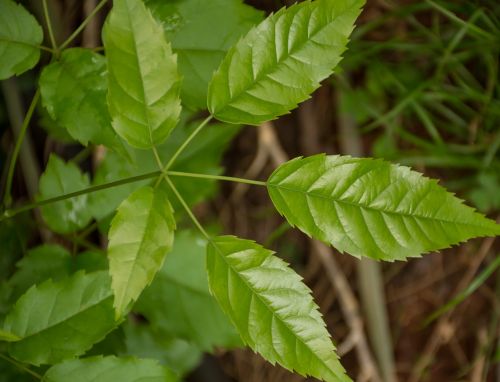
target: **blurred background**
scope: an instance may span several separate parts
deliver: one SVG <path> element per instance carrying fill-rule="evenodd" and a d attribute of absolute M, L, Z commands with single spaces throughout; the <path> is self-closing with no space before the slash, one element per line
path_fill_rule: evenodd
<path fill-rule="evenodd" d="M 432 177 L 492 219 L 500 218 L 500 93 L 499 70 L 500 46 L 500 2 L 496 0 L 438 0 L 410 1 L 368 0 L 340 67 L 312 97 L 289 115 L 258 127 L 243 127 L 224 155 L 223 166 L 227 175 L 264 180 L 279 164 L 293 157 L 324 152 L 376 157 L 407 165 Z M 311 288 L 337 345 L 344 366 L 355 381 L 427 381 L 432 382 L 465 381 L 473 382 L 500 381 L 500 270 L 500 247 L 494 238 L 472 240 L 462 245 L 406 262 L 374 263 L 339 254 L 289 227 L 274 210 L 264 189 L 222 183 L 215 197 L 196 206 L 194 211 L 204 223 L 218 225 L 223 232 L 253 239 L 276 251 L 300 273 Z M 220 350 L 194 363 L 186 381 L 296 382 L 307 380 L 270 364 L 248 350 Z M 50 153 L 56 151 L 71 156 L 79 153 L 41 118 L 30 127 L 31 165 L 21 171 L 33 171 L 30 177 L 18 170 L 14 189 L 16 199 L 27 200 Z M 20 110 L 25 110 L 34 91 L 38 74 L 36 70 L 3 84 L 2 101 L 0 105 L 0 143 L 2 168 L 12 148 L 13 136 L 7 103 L 17 102 Z M 59 15 L 56 34 L 65 38 L 95 5 L 95 1 L 50 1 L 53 12 Z M 1 253 L 12 252 L 13 238 L 24 234 L 31 245 L 41 239 L 30 234 L 31 220 L 27 216 L 22 230 L 1 228 Z M 292 2 L 265 0 L 247 0 L 248 4 L 269 14 Z M 98 41 L 103 14 L 86 31 L 79 44 Z M 1 255 L 0 272 L 5 280 L 16 259 Z M 24 2 L 34 14 L 41 15 L 40 1 Z M 22 120 L 23 112 L 13 118 Z"/>

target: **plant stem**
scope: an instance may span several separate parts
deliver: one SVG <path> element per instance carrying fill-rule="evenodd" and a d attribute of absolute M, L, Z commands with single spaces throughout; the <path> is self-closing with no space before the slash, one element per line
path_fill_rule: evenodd
<path fill-rule="evenodd" d="M 148 173 L 123 179 L 112 182 L 94 186 L 74 192 L 43 200 L 31 203 L 15 209 L 9 209 L 4 211 L 3 215 L 0 216 L 0 221 L 1 221 L 14 216 L 20 213 L 31 210 L 38 207 L 75 197 L 94 192 L 127 184 L 156 177 L 162 174 L 161 170 Z"/>
<path fill-rule="evenodd" d="M 0 216 L 0 221 L 10 218 L 20 213 L 31 210 L 38 207 L 75 197 L 94 192 L 127 184 L 158 177 L 160 181 L 163 176 L 166 180 L 168 176 L 174 176 L 196 178 L 228 181 L 261 186 L 267 186 L 265 182 L 233 177 L 183 172 L 158 170 L 155 171 L 136 176 L 126 178 L 115 181 L 94 186 L 74 192 L 43 200 L 27 204 L 18 208 L 8 209 Z"/>
<path fill-rule="evenodd" d="M 52 47 L 56 56 L 58 56 L 58 51 L 59 53 L 55 39 L 51 21 L 50 18 L 47 5 L 47 0 L 43 0 L 43 6 L 44 14 L 50 39 Z"/>
<path fill-rule="evenodd" d="M 178 149 L 173 155 L 168 162 L 164 169 L 165 172 L 173 165 L 175 161 L 178 157 L 202 129 L 213 117 L 212 118 L 212 114 L 203 121 L 201 123 L 190 135 Z"/>
<path fill-rule="evenodd" d="M 179 201 L 182 205 L 193 222 L 208 241 L 211 241 L 211 238 L 202 226 L 189 207 L 178 191 L 174 184 L 171 181 L 168 176 L 165 176 L 164 178 L 178 199 Z"/>
<path fill-rule="evenodd" d="M 107 0 L 101 0 L 100 2 L 93 10 L 83 21 L 77 29 L 63 42 L 59 48 L 59 50 L 63 50 L 64 49 L 83 31 L 87 25 L 92 19 L 107 2 Z"/>
<path fill-rule="evenodd" d="M 9 166 L 4 197 L 4 205 L 9 207 L 12 201 L 11 191 L 14 173 L 15 167 L 19 153 L 21 149 L 22 143 L 28 126 L 32 117 L 37 104 L 40 97 L 40 91 L 38 87 L 32 100 L 27 113 L 25 117 L 17 140 L 15 146 Z"/>
<path fill-rule="evenodd" d="M 27 367 L 11 358 L 0 353 L 0 358 L 1 358 L 17 367 L 18 368 L 36 378 L 40 380 L 42 379 L 42 376 L 39 374 L 33 371 Z"/>
<path fill-rule="evenodd" d="M 167 175 L 170 176 L 197 178 L 217 180 L 227 181 L 239 183 L 243 183 L 253 185 L 264 186 L 266 188 L 267 184 L 266 182 L 247 179 L 234 177 L 205 174 L 190 173 L 174 171 L 167 171 Z"/>

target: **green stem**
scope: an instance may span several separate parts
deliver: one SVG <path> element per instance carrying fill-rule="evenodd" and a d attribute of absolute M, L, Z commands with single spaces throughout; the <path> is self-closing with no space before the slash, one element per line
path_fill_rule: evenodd
<path fill-rule="evenodd" d="M 36 378 L 40 380 L 42 379 L 42 376 L 39 374 L 33 371 L 24 365 L 5 355 L 0 353 L 0 358 L 1 358 L 17 367 L 18 368 Z"/>
<path fill-rule="evenodd" d="M 164 179 L 168 184 L 189 216 L 193 222 L 208 241 L 212 241 L 210 237 L 201 224 L 195 216 L 189 207 L 186 202 L 182 197 L 175 186 L 171 181 L 167 175 Z"/>
<path fill-rule="evenodd" d="M 167 164 L 164 168 L 164 171 L 166 171 L 173 165 L 175 161 L 178 157 L 202 129 L 213 117 L 212 118 L 212 114 L 203 121 L 201 123 L 191 134 L 178 149 L 173 155 Z"/>
<path fill-rule="evenodd" d="M 235 177 L 223 176 L 204 174 L 191 173 L 174 171 L 167 171 L 167 175 L 170 176 L 197 178 L 216 180 L 228 181 L 232 182 L 250 184 L 250 185 L 267 186 L 266 182 L 247 179 Z"/>
<path fill-rule="evenodd" d="M 74 192 L 28 204 L 18 208 L 5 210 L 2 216 L 0 216 L 0 221 L 1 221 L 14 216 L 20 213 L 28 211 L 38 207 L 64 200 L 75 197 L 94 192 L 127 184 L 153 178 L 162 175 L 162 171 L 156 171 L 144 174 L 127 178 L 112 182 L 94 186 Z"/>
<path fill-rule="evenodd" d="M 92 19 L 107 2 L 107 0 L 101 0 L 100 2 L 84 20 L 76 30 L 63 42 L 59 48 L 59 50 L 62 50 L 66 48 L 84 29 L 87 25 Z"/>
<path fill-rule="evenodd" d="M 47 4 L 47 0 L 43 0 L 43 6 L 44 14 L 50 39 L 52 46 L 56 56 L 57 56 L 59 51 L 56 43 L 53 30 L 52 25 L 49 14 Z"/>
<path fill-rule="evenodd" d="M 9 206 L 12 201 L 11 191 L 14 173 L 15 167 L 26 131 L 32 117 L 37 104 L 40 97 L 40 91 L 41 90 L 37 89 L 28 110 L 21 127 L 21 130 L 17 139 L 15 146 L 9 166 L 4 197 L 4 205 Z"/>

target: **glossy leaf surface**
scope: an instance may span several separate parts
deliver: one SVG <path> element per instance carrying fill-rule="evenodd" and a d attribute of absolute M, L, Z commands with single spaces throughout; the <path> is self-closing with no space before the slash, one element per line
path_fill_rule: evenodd
<path fill-rule="evenodd" d="M 162 29 L 145 6 L 142 0 L 116 0 L 103 29 L 103 40 L 108 61 L 109 82 L 108 93 L 108 104 L 112 119 L 113 126 L 117 133 L 131 145 L 140 148 L 149 148 L 164 142 L 178 121 L 181 108 L 179 95 L 180 91 L 180 78 L 178 74 L 176 56 L 172 53 L 170 45 L 166 40 Z"/>
<path fill-rule="evenodd" d="M 172 372 L 161 366 L 154 360 L 125 357 L 120 358 L 112 356 L 104 357 L 97 356 L 88 358 L 71 360 L 51 367 L 46 373 L 42 380 L 44 382 L 110 382 L 114 381 L 119 382 L 176 382 L 177 379 Z"/>
<path fill-rule="evenodd" d="M 307 99 L 312 92 L 319 87 L 321 81 L 331 75 L 334 67 L 338 64 L 345 49 L 356 19 L 360 12 L 364 0 L 317 0 L 312 2 L 305 1 L 283 9 L 269 17 L 253 29 L 230 50 L 215 73 L 209 86 L 208 99 L 208 108 L 217 119 L 232 123 L 240 123 L 256 125 L 287 113 L 301 102 Z"/>
<path fill-rule="evenodd" d="M 205 267 L 205 253 L 206 241 L 201 237 L 189 231 L 182 231 L 176 235 L 175 243 L 172 251 L 167 257 L 163 266 L 151 286 L 144 291 L 134 309 L 144 315 L 153 326 L 164 335 L 183 338 L 194 343 L 202 349 L 210 351 L 215 347 L 232 347 L 242 344 L 239 336 L 231 323 L 223 313 L 215 300 L 209 293 L 208 284 Z"/>
<path fill-rule="evenodd" d="M 22 338 L 18 341 L 10 344 L 8 350 L 10 355 L 20 361 L 36 365 L 57 363 L 65 359 L 80 355 L 100 340 L 117 325 L 114 318 L 109 277 L 106 272 L 98 272 L 85 275 L 82 271 L 67 279 L 59 282 L 48 281 L 33 287 L 20 298 L 5 320 L 4 330 Z"/>
<path fill-rule="evenodd" d="M 258 11 L 239 0 L 185 0 L 179 1 L 147 0 L 146 4 L 151 9 L 154 16 L 161 22 L 165 32 L 172 44 L 172 48 L 178 56 L 179 70 L 183 77 L 182 89 L 181 93 L 183 103 L 192 108 L 198 109 L 206 108 L 207 90 L 210 79 L 231 46 L 254 25 L 262 21 L 262 12 Z"/>
<path fill-rule="evenodd" d="M 80 170 L 74 163 L 70 162 L 66 163 L 61 159 L 55 155 L 51 154 L 45 171 L 40 178 L 39 185 L 39 199 L 43 200 L 84 189 L 90 187 L 90 182 L 86 174 L 82 174 Z M 48 226 L 56 232 L 64 234 L 74 232 L 86 226 L 91 221 L 91 215 L 87 205 L 88 195 L 82 195 L 77 197 L 72 198 L 41 207 L 42 215 Z"/>
<path fill-rule="evenodd" d="M 131 301 L 135 301 L 146 286 L 150 284 L 157 272 L 161 267 L 167 254 L 171 249 L 173 242 L 175 226 L 175 221 L 172 208 L 165 193 L 160 189 L 155 190 L 150 187 L 143 187 L 131 194 L 119 207 L 117 213 L 113 219 L 110 227 L 108 253 L 110 274 L 112 278 L 112 286 L 115 296 L 114 306 L 118 317 L 122 315 Z"/>
<path fill-rule="evenodd" d="M 85 146 L 90 142 L 94 144 L 102 144 L 123 153 L 124 149 L 122 142 L 116 134 L 111 125 L 111 120 L 106 104 L 107 84 L 106 59 L 101 55 L 84 48 L 74 48 L 63 51 L 59 60 L 53 62 L 43 69 L 40 79 L 40 87 L 43 103 L 49 114 L 57 123 L 66 128 L 70 135 Z"/>
<path fill-rule="evenodd" d="M 6 79 L 14 75 L 19 75 L 35 66 L 39 60 L 40 56 L 40 49 L 37 47 L 42 43 L 43 37 L 42 29 L 35 18 L 21 5 L 11 0 L 0 0 L 0 80 Z"/>
<path fill-rule="evenodd" d="M 275 207 L 290 223 L 309 235 L 330 244 L 339 250 L 358 257 L 363 256 L 385 260 L 402 260 L 408 257 L 415 257 L 427 252 L 442 249 L 475 237 L 500 235 L 500 226 L 476 212 L 442 187 L 437 182 L 407 168 L 379 160 L 352 158 L 348 156 L 333 156 L 317 155 L 311 157 L 297 158 L 282 165 L 268 179 L 268 190 Z"/>
<path fill-rule="evenodd" d="M 230 236 L 215 237 L 207 246 L 207 267 L 210 289 L 224 311 L 232 320 L 245 343 L 273 364 L 277 362 L 289 370 L 293 370 L 303 375 L 310 375 L 326 381 L 350 381 L 336 356 L 334 347 L 317 306 L 313 301 L 310 290 L 302 281 L 301 277 L 292 270 L 284 261 L 273 255 L 274 253 L 250 241 Z"/>

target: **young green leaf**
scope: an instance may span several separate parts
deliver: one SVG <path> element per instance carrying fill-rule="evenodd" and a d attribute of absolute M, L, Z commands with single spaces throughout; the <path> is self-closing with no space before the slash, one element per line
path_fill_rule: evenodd
<path fill-rule="evenodd" d="M 48 281 L 33 287 L 21 297 L 6 318 L 3 330 L 13 334 L 21 339 L 19 341 L 10 343 L 8 349 L 10 355 L 20 361 L 36 365 L 57 363 L 65 359 L 80 355 L 100 340 L 117 325 L 114 319 L 112 303 L 113 298 L 109 283 L 109 277 L 106 272 L 98 272 L 86 275 L 81 271 L 69 278 L 59 282 Z"/>
<path fill-rule="evenodd" d="M 319 87 L 319 82 L 332 74 L 333 69 L 339 62 L 364 0 L 318 0 L 301 2 L 270 16 L 253 29 L 230 50 L 215 73 L 209 86 L 208 97 L 208 108 L 217 119 L 232 123 L 242 123 L 256 125 L 287 113 L 301 102 L 307 99 L 312 92 Z"/>
<path fill-rule="evenodd" d="M 152 11 L 154 17 L 160 21 L 166 34 L 171 42 L 173 50 L 178 54 L 179 70 L 183 76 L 182 91 L 182 102 L 189 107 L 199 109 L 206 108 L 207 90 L 210 79 L 231 46 L 254 25 L 262 21 L 262 13 L 238 0 L 187 0 L 179 1 L 147 0 L 146 4 Z"/>
<path fill-rule="evenodd" d="M 176 56 L 172 53 L 170 45 L 166 40 L 162 28 L 154 19 L 142 0 L 116 0 L 103 29 L 103 40 L 108 61 L 109 80 L 108 97 L 108 105 L 116 132 L 132 146 L 146 149 L 162 143 L 168 136 L 177 123 L 181 109 L 179 96 L 181 83 L 177 70 Z"/>
<path fill-rule="evenodd" d="M 210 289 L 224 311 L 232 320 L 245 343 L 273 364 L 277 362 L 287 369 L 296 371 L 302 375 L 310 375 L 328 382 L 350 381 L 338 359 L 334 347 L 317 306 L 313 300 L 309 288 L 301 282 L 301 277 L 270 251 L 251 241 L 241 239 L 231 236 L 221 236 L 210 241 L 207 248 L 207 268 Z"/>
<path fill-rule="evenodd" d="M 500 226 L 476 212 L 442 187 L 437 182 L 407 168 L 380 160 L 353 158 L 346 156 L 326 156 L 321 154 L 311 157 L 294 159 L 277 168 L 267 182 L 269 194 L 276 208 L 290 223 L 309 235 L 330 244 L 339 250 L 358 257 L 363 256 L 385 260 L 402 260 L 408 257 L 415 257 L 427 252 L 445 248 L 475 237 L 500 235 Z"/>
<path fill-rule="evenodd" d="M 81 173 L 80 169 L 72 162 L 66 163 L 54 154 L 51 154 L 45 171 L 40 178 L 39 185 L 39 195 L 38 199 L 42 200 L 81 190 L 90 186 L 88 176 Z M 64 234 L 74 232 L 86 226 L 92 218 L 90 212 L 87 207 L 87 194 L 76 197 L 41 207 L 42 216 L 53 231 Z"/>
<path fill-rule="evenodd" d="M 216 301 L 209 293 L 208 284 L 205 267 L 205 250 L 206 242 L 203 238 L 188 231 L 182 231 L 177 234 L 172 251 L 167 257 L 163 266 L 150 287 L 144 291 L 134 308 L 138 312 L 145 316 L 155 329 L 170 337 L 180 337 L 194 343 L 202 349 L 210 351 L 215 347 L 232 347 L 241 345 L 241 341 L 233 326 L 220 309 Z M 199 319 L 204 316 L 208 319 Z"/>
<path fill-rule="evenodd" d="M 49 114 L 55 121 L 65 127 L 72 137 L 84 145 L 87 145 L 89 141 L 95 144 L 103 144 L 121 153 L 126 153 L 122 142 L 116 134 L 111 125 L 111 119 L 106 104 L 107 85 L 106 76 L 106 59 L 101 55 L 86 49 L 74 48 L 63 51 L 59 61 L 54 61 L 43 69 L 40 79 L 40 88 L 43 103 Z"/>
<path fill-rule="evenodd" d="M 43 37 L 43 32 L 41 27 L 36 20 L 22 5 L 10 0 L 0 0 L 0 80 L 6 79 L 14 75 L 19 75 L 35 66 L 39 60 L 40 56 L 40 49 L 37 47 L 42 43 Z"/>
<path fill-rule="evenodd" d="M 97 356 L 88 358 L 71 360 L 52 366 L 43 377 L 42 382 L 110 382 L 114 381 L 118 382 L 177 382 L 178 380 L 175 375 L 164 367 L 160 365 L 154 360 L 125 357 L 120 358 L 113 356 L 101 357 L 103 356 Z"/>
<path fill-rule="evenodd" d="M 171 249 L 173 242 L 175 226 L 175 221 L 172 208 L 165 193 L 160 189 L 154 189 L 150 187 L 143 187 L 130 195 L 119 207 L 117 213 L 112 221 L 109 236 L 108 256 L 109 260 L 109 271 L 112 278 L 112 286 L 115 296 L 114 305 L 117 317 L 123 314 L 131 301 L 136 300 L 146 286 L 150 284 L 157 272 L 161 267 L 167 254 Z"/>

